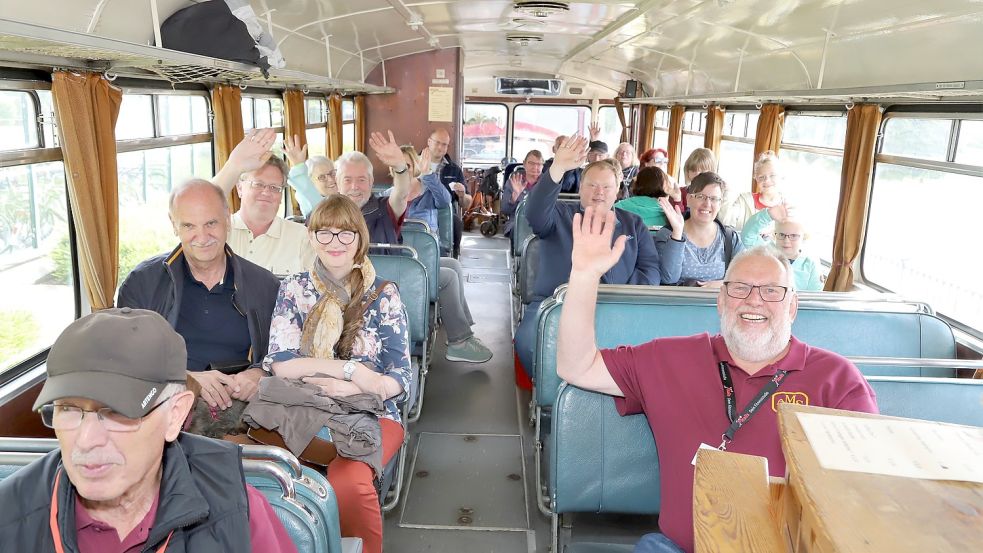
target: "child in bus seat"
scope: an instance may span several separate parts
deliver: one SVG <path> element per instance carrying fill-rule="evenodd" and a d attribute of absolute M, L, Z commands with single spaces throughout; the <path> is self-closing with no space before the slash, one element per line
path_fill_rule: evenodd
<path fill-rule="evenodd" d="M 747 248 L 770 242 L 787 258 L 793 269 L 795 289 L 803 291 L 818 291 L 823 289 L 820 265 L 813 257 L 802 253 L 803 243 L 808 237 L 804 226 L 799 220 L 795 219 L 790 206 L 783 203 L 761 210 L 750 217 L 742 230 L 742 240 Z"/>
<path fill-rule="evenodd" d="M 758 211 L 777 205 L 783 202 L 781 170 L 777 155 L 771 151 L 765 151 L 759 155 L 753 166 L 753 178 L 758 188 L 758 192 L 743 192 L 735 198 L 726 196 L 720 210 L 720 220 L 725 224 L 741 230 L 751 216 Z"/>

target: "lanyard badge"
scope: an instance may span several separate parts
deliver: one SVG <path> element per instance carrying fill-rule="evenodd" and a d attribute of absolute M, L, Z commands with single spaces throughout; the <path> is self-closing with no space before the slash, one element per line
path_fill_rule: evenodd
<path fill-rule="evenodd" d="M 737 431 L 744 426 L 772 394 L 777 391 L 787 374 L 785 370 L 778 370 L 774 376 L 758 393 L 754 398 L 739 415 L 736 411 L 736 396 L 729 365 L 725 360 L 718 363 L 719 375 L 723 386 L 725 410 L 731 423 L 727 430 L 721 435 L 722 441 L 718 450 L 726 451 L 727 444 L 732 442 Z"/>

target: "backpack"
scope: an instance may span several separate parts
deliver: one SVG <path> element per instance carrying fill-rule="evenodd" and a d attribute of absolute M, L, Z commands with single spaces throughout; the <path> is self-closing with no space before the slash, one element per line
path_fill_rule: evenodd
<path fill-rule="evenodd" d="M 234 15 L 224 0 L 210 0 L 178 10 L 161 24 L 162 46 L 165 48 L 257 66 L 267 78 L 270 65 L 266 57 L 262 56 L 257 48 L 256 42 L 249 32 L 245 23 Z"/>

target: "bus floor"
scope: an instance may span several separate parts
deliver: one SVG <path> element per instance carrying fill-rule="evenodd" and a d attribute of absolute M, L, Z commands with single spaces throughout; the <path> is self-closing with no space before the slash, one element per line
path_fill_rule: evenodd
<path fill-rule="evenodd" d="M 384 548 L 387 553 L 448 552 L 505 553 L 548 552 L 550 541 L 550 519 L 539 512 L 535 499 L 534 435 L 528 420 L 530 393 L 515 388 L 512 341 L 513 314 L 507 239 L 500 236 L 488 238 L 476 233 L 465 233 L 460 260 L 465 272 L 465 292 L 475 323 L 473 331 L 495 354 L 488 363 L 474 364 L 447 361 L 444 357 L 446 339 L 442 330 L 438 333 L 425 391 L 425 400 L 420 420 L 409 426 L 410 436 L 406 477 L 400 503 L 384 517 Z M 652 523 L 583 515 L 578 517 L 574 536 L 575 540 L 633 543 Z"/>

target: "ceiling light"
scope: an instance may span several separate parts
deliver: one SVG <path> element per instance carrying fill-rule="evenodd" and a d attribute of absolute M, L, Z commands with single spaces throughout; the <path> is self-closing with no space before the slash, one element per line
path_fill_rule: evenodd
<path fill-rule="evenodd" d="M 550 16 L 569 11 L 569 4 L 566 2 L 542 0 L 522 0 L 514 2 L 514 10 L 519 13 L 539 18 L 546 18 Z"/>

